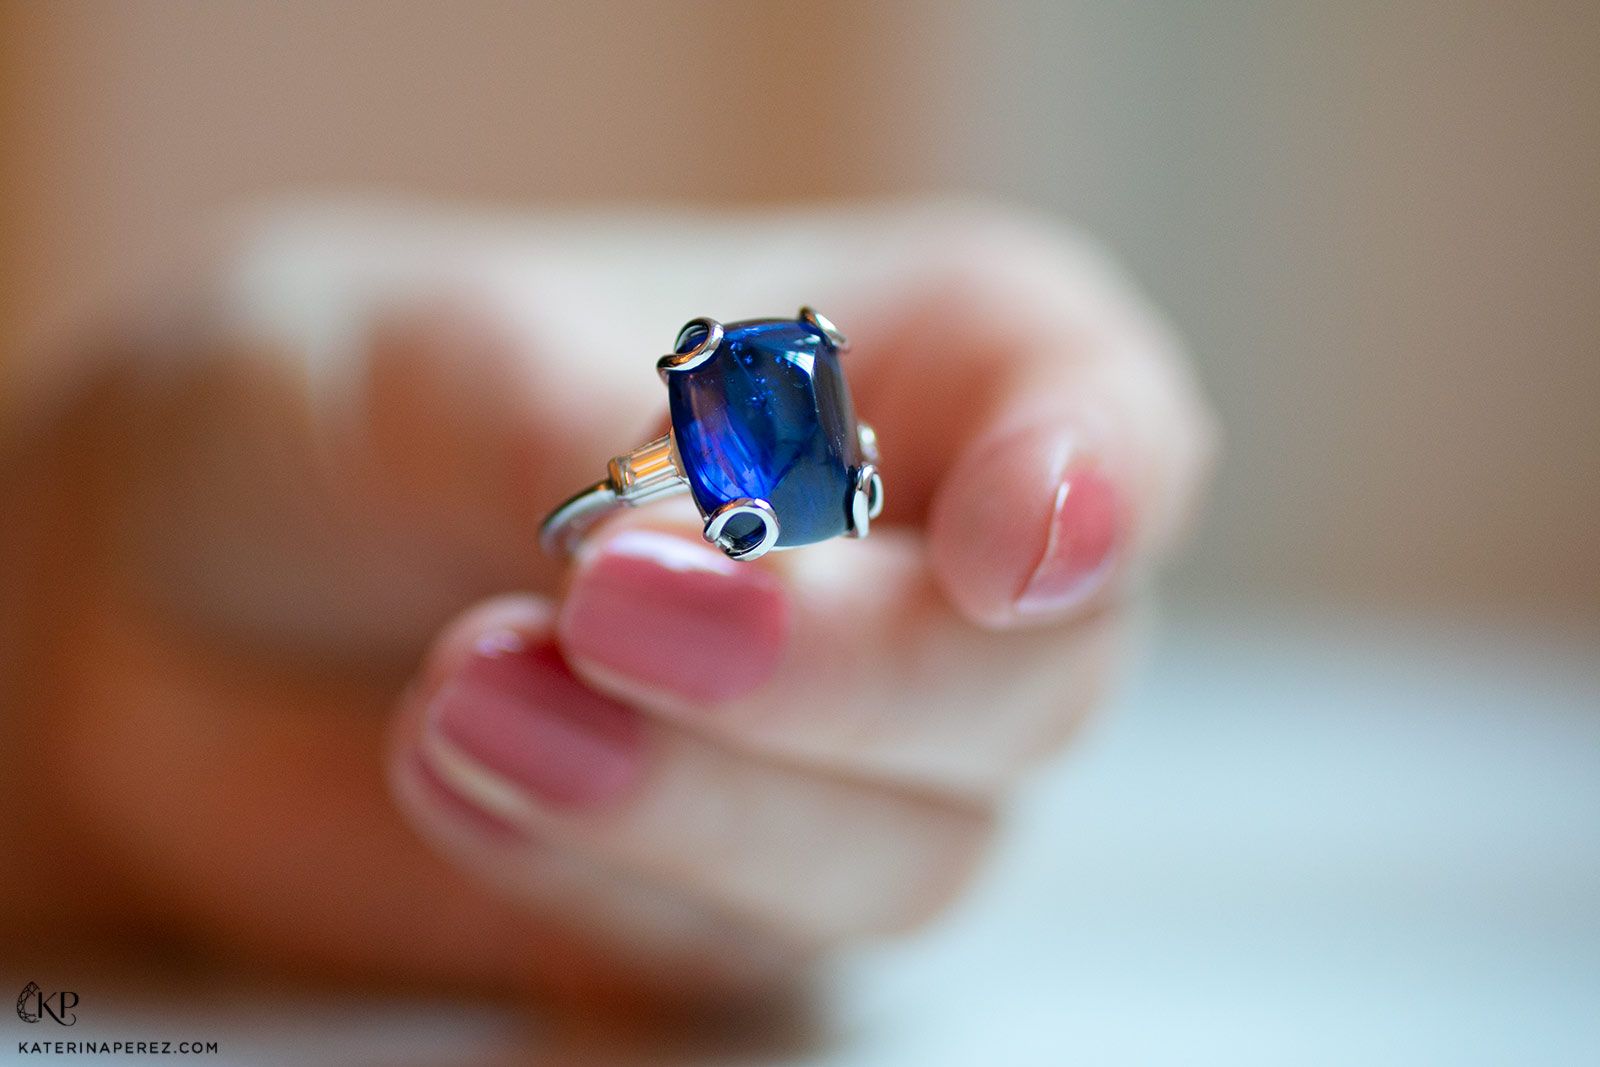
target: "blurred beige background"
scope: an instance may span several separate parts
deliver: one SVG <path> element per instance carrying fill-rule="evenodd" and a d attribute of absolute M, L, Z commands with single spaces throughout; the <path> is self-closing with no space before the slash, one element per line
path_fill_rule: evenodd
<path fill-rule="evenodd" d="M 1600 6 L 1580 2 L 1104 4 L 1016 0 L 806 4 L 25 3 L 0 0 L 0 364 L 46 350 L 170 264 L 224 210 L 257 198 L 363 189 L 521 208 L 628 201 L 744 204 L 955 189 L 994 193 L 1074 218 L 1120 252 L 1190 337 L 1228 433 L 1228 459 L 1208 526 L 1177 581 L 1190 594 L 1252 593 L 1443 606 L 1594 608 L 1600 590 Z"/>

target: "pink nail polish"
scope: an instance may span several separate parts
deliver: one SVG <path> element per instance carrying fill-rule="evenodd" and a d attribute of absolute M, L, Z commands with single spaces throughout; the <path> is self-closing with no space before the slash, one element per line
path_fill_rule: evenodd
<path fill-rule="evenodd" d="M 407 770 L 421 795 L 434 809 L 441 811 L 451 822 L 469 827 L 485 838 L 500 842 L 523 840 L 524 835 L 519 828 L 482 807 L 447 780 L 419 751 L 412 755 Z"/>
<path fill-rule="evenodd" d="M 1069 467 L 1058 487 L 1044 551 L 1016 601 L 1017 614 L 1031 616 L 1060 614 L 1086 603 L 1102 588 L 1115 565 L 1123 530 L 1123 505 L 1117 487 L 1094 465 L 1082 464 Z"/>
<path fill-rule="evenodd" d="M 651 530 L 631 530 L 617 535 L 582 562 L 557 626 L 565 653 L 642 686 L 696 702 L 716 703 L 748 694 L 774 675 L 786 648 L 789 624 L 787 599 L 777 579 L 757 566 L 731 561 L 713 547 Z"/>
<path fill-rule="evenodd" d="M 575 678 L 551 641 L 529 646 L 516 633 L 497 632 L 485 636 L 457 672 L 444 683 L 429 706 L 429 729 L 463 756 L 543 802 L 560 807 L 580 807 L 604 802 L 623 792 L 639 775 L 643 757 L 641 731 L 637 712 L 593 691 Z"/>

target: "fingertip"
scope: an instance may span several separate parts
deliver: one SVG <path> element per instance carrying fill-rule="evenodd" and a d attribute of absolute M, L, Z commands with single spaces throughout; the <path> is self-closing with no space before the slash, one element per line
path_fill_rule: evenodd
<path fill-rule="evenodd" d="M 969 621 L 994 629 L 1053 622 L 1083 610 L 1096 601 L 1118 567 L 1127 531 L 1125 495 L 1095 447 L 1091 434 L 1057 416 L 1000 428 L 975 440 L 959 456 L 935 496 L 929 519 L 929 553 L 937 577 L 948 598 Z"/>
<path fill-rule="evenodd" d="M 573 813 L 609 804 L 628 791 L 641 772 L 643 760 L 642 728 L 637 712 L 588 688 L 569 669 L 555 643 L 553 606 L 542 597 L 510 596 L 487 601 L 467 611 L 440 634 L 418 677 L 403 699 L 390 754 L 391 777 L 402 805 L 431 824 L 469 831 L 480 838 L 489 827 L 521 824 L 533 808 L 553 814 Z M 477 809 L 478 819 L 462 818 L 466 809 Z"/>
<path fill-rule="evenodd" d="M 437 691 L 451 675 L 459 671 L 470 656 L 491 644 L 534 643 L 554 632 L 556 608 L 548 598 L 525 594 L 507 594 L 479 602 L 458 615 L 441 630 L 425 654 L 421 667 L 412 685 L 413 692 L 425 695 Z"/>

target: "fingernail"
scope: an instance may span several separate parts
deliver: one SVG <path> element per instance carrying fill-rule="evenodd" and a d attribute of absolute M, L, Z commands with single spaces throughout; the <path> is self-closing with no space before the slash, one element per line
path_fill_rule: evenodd
<path fill-rule="evenodd" d="M 1069 464 L 1057 488 L 1044 550 L 1014 605 L 1019 616 L 1058 615 L 1085 604 L 1099 592 L 1114 568 L 1123 532 L 1123 503 L 1117 487 L 1092 461 L 1080 460 Z"/>
<path fill-rule="evenodd" d="M 715 548 L 654 530 L 628 530 L 614 537 L 581 562 L 557 626 L 566 654 L 638 685 L 694 702 L 715 703 L 746 695 L 771 678 L 785 653 L 789 626 L 787 600 L 777 579 L 757 566 L 730 560 Z"/>
<path fill-rule="evenodd" d="M 452 823 L 467 826 L 486 839 L 503 842 L 522 840 L 524 836 L 521 830 L 510 822 L 485 808 L 457 787 L 436 768 L 422 752 L 414 752 L 406 769 L 416 790 L 432 808 L 443 813 Z"/>
<path fill-rule="evenodd" d="M 637 712 L 591 690 L 571 673 L 551 640 L 529 645 L 519 634 L 491 632 L 480 639 L 461 667 L 446 680 L 428 707 L 428 727 L 444 749 L 546 803 L 558 807 L 583 807 L 610 800 L 626 790 L 639 774 L 644 756 Z"/>

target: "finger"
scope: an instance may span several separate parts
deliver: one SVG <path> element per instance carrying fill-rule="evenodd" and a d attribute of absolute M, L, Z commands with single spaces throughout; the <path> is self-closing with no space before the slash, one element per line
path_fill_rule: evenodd
<path fill-rule="evenodd" d="M 508 596 L 479 605 L 448 630 L 436 646 L 394 726 L 389 758 L 391 787 L 402 809 L 430 843 L 505 899 L 505 905 L 521 910 L 530 931 L 523 949 L 554 964 L 532 970 L 544 990 L 562 999 L 589 1002 L 646 992 L 652 1000 L 763 997 L 793 979 L 808 961 L 797 945 L 773 937 L 771 932 L 691 893 L 674 892 L 623 876 L 597 859 L 547 840 L 457 784 L 461 774 L 439 769 L 424 739 L 429 701 L 417 696 L 450 685 L 457 666 L 479 654 L 484 641 L 496 648 L 515 627 L 532 637 L 549 612 L 538 600 Z"/>
<path fill-rule="evenodd" d="M 326 485 L 326 498 L 296 504 L 332 518 L 332 537 L 358 542 L 363 565 L 331 576 L 361 591 L 343 602 L 382 602 L 402 574 L 442 576 L 415 624 L 436 624 L 435 604 L 506 587 L 550 588 L 555 570 L 524 550 L 544 509 L 600 475 L 605 458 L 650 437 L 661 416 L 659 385 L 645 368 L 674 324 L 693 312 L 764 312 L 812 297 L 834 309 L 857 343 L 848 361 L 859 412 L 881 432 L 891 523 L 929 521 L 935 568 L 952 600 L 974 621 L 997 626 L 1070 614 L 1116 573 L 1115 561 L 1137 562 L 1171 539 L 1199 483 L 1208 435 L 1202 404 L 1151 316 L 1099 262 L 1045 224 L 992 211 L 935 204 L 907 210 L 809 213 L 749 219 L 694 220 L 691 243 L 683 219 L 644 215 L 607 228 L 513 226 L 503 242 L 460 224 L 328 226 L 315 218 L 269 229 L 233 273 L 244 336 L 302 366 L 286 377 L 315 385 L 309 407 L 341 424 L 318 427 L 308 477 L 285 477 L 280 433 L 268 427 L 252 486 Z M 1033 442 L 1011 448 L 995 442 L 1020 427 L 1036 429 Z M 201 477 L 184 476 L 203 499 L 229 499 Z M 247 524 L 242 541 L 273 537 L 269 522 Z M 647 295 L 625 284 L 638 273 L 653 277 Z M 718 255 L 686 258 L 685 248 L 718 247 Z M 286 555 L 270 540 L 256 555 Z M 317 566 L 276 569 L 321 576 Z M 242 468 L 234 447 L 226 474 Z"/>
<path fill-rule="evenodd" d="M 741 748 L 869 777 L 888 777 L 961 792 L 990 794 L 1057 751 L 1104 688 L 1115 666 L 1119 616 L 1111 610 L 1095 613 L 1070 626 L 1004 634 L 978 627 L 953 610 L 939 588 L 917 532 L 876 527 L 869 539 L 829 542 L 751 562 L 733 562 L 702 539 L 692 507 L 663 507 L 620 517 L 595 531 L 574 564 L 557 625 L 563 652 L 576 671 L 599 689 Z"/>
<path fill-rule="evenodd" d="M 306 366 L 302 376 L 324 394 L 348 390 L 378 410 L 396 396 L 392 430 L 373 434 L 415 454 L 416 434 L 430 422 L 485 419 L 539 441 L 540 463 L 488 446 L 501 467 L 524 467 L 530 489 L 561 494 L 598 475 L 606 455 L 638 443 L 633 435 L 661 417 L 659 384 L 633 371 L 652 362 L 681 319 L 696 312 L 727 316 L 767 312 L 813 296 L 835 308 L 857 343 L 849 358 L 862 413 L 896 443 L 899 510 L 920 516 L 958 449 L 1013 403 L 1022 380 L 1043 364 L 1087 365 L 1099 339 L 1144 340 L 1147 349 L 1171 349 L 1149 308 L 1085 244 L 1046 219 L 958 201 L 931 201 L 902 207 L 774 213 L 758 217 L 693 217 L 640 213 L 599 227 L 581 220 L 500 218 L 491 228 L 441 216 L 400 219 L 371 212 L 354 223 L 323 211 L 286 212 L 268 219 L 228 269 L 224 315 L 233 333 Z M 1204 421 L 1192 384 L 1183 381 L 1154 393 L 1149 419 Z M 488 443 L 510 446 L 518 435 L 490 433 Z"/>
<path fill-rule="evenodd" d="M 544 864 L 552 849 L 663 895 L 702 901 L 714 911 L 804 945 L 899 929 L 924 917 L 963 879 L 987 834 L 988 816 L 975 807 L 817 774 L 732 750 L 655 719 L 587 687 L 562 663 L 552 638 L 549 611 L 536 601 L 506 603 L 489 615 L 468 615 L 445 635 L 401 722 L 399 759 L 419 758 L 458 796 L 519 833 L 499 846 L 504 865 Z"/>
<path fill-rule="evenodd" d="M 856 332 L 860 350 L 875 354 L 861 378 L 860 410 L 879 428 L 890 519 L 926 518 L 930 553 L 942 586 L 965 616 L 987 627 L 1005 627 L 1054 621 L 1090 607 L 1118 576 L 1161 555 L 1182 531 L 1207 469 L 1213 436 L 1204 405 L 1173 343 L 1155 317 L 1099 260 L 1043 227 L 989 214 L 958 228 L 936 227 L 943 238 L 902 287 L 902 299 L 886 314 L 864 314 Z"/>

